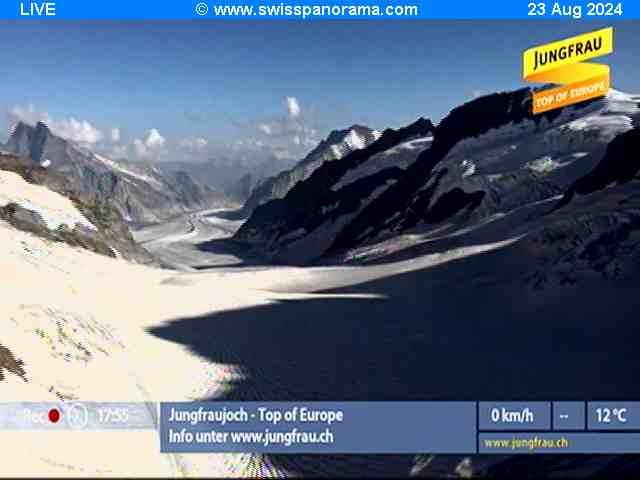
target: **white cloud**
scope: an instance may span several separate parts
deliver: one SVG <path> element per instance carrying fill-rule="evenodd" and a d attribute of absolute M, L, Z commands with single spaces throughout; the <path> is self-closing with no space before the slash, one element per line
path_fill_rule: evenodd
<path fill-rule="evenodd" d="M 202 137 L 196 137 L 194 138 L 187 138 L 180 141 L 178 145 L 181 148 L 185 150 L 195 152 L 204 150 L 209 144 L 208 140 Z"/>
<path fill-rule="evenodd" d="M 149 148 L 153 149 L 157 149 L 161 148 L 165 145 L 166 139 L 161 135 L 157 129 L 152 128 L 147 134 L 145 141 L 145 145 Z"/>
<path fill-rule="evenodd" d="M 254 124 L 257 128 L 258 132 L 280 143 L 297 146 L 306 145 L 311 142 L 317 142 L 316 136 L 317 130 L 309 126 L 301 114 L 302 109 L 298 100 L 296 97 L 285 97 L 286 115 L 282 115 L 271 119 L 264 119 Z"/>
<path fill-rule="evenodd" d="M 259 145 L 259 149 L 263 150 L 271 156 L 279 159 L 302 158 L 309 150 L 317 145 L 320 140 L 318 136 L 318 131 L 315 127 L 316 120 L 312 109 L 310 109 L 311 115 L 306 113 L 307 109 L 303 112 L 303 108 L 298 98 L 291 96 L 285 96 L 281 104 L 283 108 L 280 113 L 268 117 L 258 118 L 245 122 L 236 122 L 236 126 L 243 130 L 248 127 L 250 131 L 243 131 L 241 138 L 244 146 L 253 148 Z"/>
<path fill-rule="evenodd" d="M 260 131 L 266 135 L 272 135 L 273 131 L 272 126 L 267 123 L 261 123 L 257 126 Z"/>
<path fill-rule="evenodd" d="M 301 110 L 300 105 L 296 97 L 286 97 L 285 102 L 286 100 L 286 105 L 288 113 L 290 118 L 296 118 L 300 116 Z"/>
<path fill-rule="evenodd" d="M 117 160 L 118 159 L 128 158 L 128 147 L 129 146 L 120 144 L 121 145 L 115 145 L 109 150 L 108 155 L 109 157 Z"/>
<path fill-rule="evenodd" d="M 112 142 L 116 143 L 120 142 L 121 137 L 121 133 L 119 128 L 112 128 L 110 133 L 111 139 Z"/>
<path fill-rule="evenodd" d="M 103 136 L 102 132 L 101 132 L 86 121 L 79 121 L 73 118 L 66 120 L 62 120 L 53 124 L 53 132 L 58 131 L 60 136 L 64 137 L 76 142 L 81 143 L 95 144 L 101 140 Z"/>
<path fill-rule="evenodd" d="M 54 134 L 71 141 L 82 144 L 87 144 L 92 145 L 98 143 L 103 137 L 103 133 L 85 120 L 78 120 L 72 117 L 58 120 L 53 118 L 46 112 L 38 112 L 33 105 L 28 105 L 27 107 L 15 106 L 8 112 L 9 119 L 11 123 L 16 123 L 20 121 L 32 125 L 41 122 L 45 123 Z"/>
<path fill-rule="evenodd" d="M 137 157 L 142 158 L 147 158 L 157 156 L 165 145 L 166 140 L 157 129 L 153 128 L 148 131 L 143 139 L 135 139 L 133 142 L 133 148 Z"/>

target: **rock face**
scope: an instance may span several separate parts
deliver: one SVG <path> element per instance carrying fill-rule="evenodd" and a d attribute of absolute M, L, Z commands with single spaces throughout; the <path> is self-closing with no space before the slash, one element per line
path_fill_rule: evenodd
<path fill-rule="evenodd" d="M 251 214 L 255 208 L 273 199 L 283 198 L 293 187 L 297 183 L 308 178 L 325 161 L 339 160 L 351 152 L 364 148 L 379 138 L 380 133 L 364 126 L 354 125 L 344 130 L 335 130 L 302 160 L 291 169 L 282 172 L 275 176 L 267 178 L 254 187 L 243 207 L 243 212 L 247 215 Z"/>
<path fill-rule="evenodd" d="M 326 162 L 304 181 L 298 183 L 282 199 L 271 201 L 259 207 L 237 233 L 236 239 L 250 244 L 277 261 L 285 263 L 339 262 L 381 258 L 400 246 L 407 247 L 417 238 L 456 235 L 477 229 L 497 218 L 514 218 L 523 211 L 538 212 L 544 219 L 520 218 L 521 224 L 512 226 L 515 230 L 558 228 L 558 216 L 544 216 L 564 193 L 557 209 L 568 204 L 574 196 L 601 191 L 609 185 L 628 182 L 638 174 L 634 163 L 628 159 L 630 152 L 637 151 L 637 135 L 633 127 L 640 117 L 639 98 L 614 91 L 604 98 L 534 116 L 531 112 L 531 89 L 522 89 L 481 97 L 456 108 L 435 127 L 422 121 L 397 132 L 387 131 L 377 142 L 336 162 Z M 412 155 L 398 155 L 407 149 Z"/>
<path fill-rule="evenodd" d="M 16 375 L 26 381 L 26 372 L 24 369 L 24 362 L 20 360 L 15 358 L 13 354 L 9 349 L 5 347 L 0 344 L 0 381 L 4 380 L 5 376 L 4 372 L 5 370 L 9 373 Z"/>
<path fill-rule="evenodd" d="M 600 191 L 613 184 L 625 184 L 637 178 L 640 170 L 640 128 L 634 128 L 616 137 L 608 146 L 605 155 L 594 169 L 573 183 L 563 197 L 554 208 L 554 211 L 569 204 L 576 195 L 587 195 Z"/>
<path fill-rule="evenodd" d="M 158 222 L 187 211 L 224 206 L 228 202 L 224 196 L 201 185 L 184 172 L 175 172 L 171 174 L 164 174 L 154 167 L 140 162 L 114 161 L 52 134 L 46 125 L 39 123 L 34 127 L 19 122 L 7 143 L 1 149 L 22 157 L 29 158 L 37 165 L 43 165 L 52 170 L 65 176 L 77 192 L 94 196 L 99 200 L 109 200 L 127 222 L 134 224 L 141 224 Z"/>
<path fill-rule="evenodd" d="M 74 186 L 64 175 L 35 164 L 31 159 L 10 155 L 0 154 L 0 172 L 3 182 L 23 182 L 22 186 L 3 184 L 3 191 L 0 197 L 0 219 L 23 231 L 27 231 L 49 240 L 62 242 L 108 256 L 121 258 L 143 264 L 157 264 L 153 257 L 134 241 L 127 225 L 117 209 L 107 200 L 77 191 Z M 66 207 L 62 208 L 50 204 L 47 199 L 61 200 L 61 196 L 66 202 Z M 44 187 L 44 192 L 27 188 L 30 184 Z M 16 191 L 20 195 L 12 195 L 10 190 Z M 55 202 L 65 205 L 65 201 Z M 48 195 L 41 195 L 49 191 Z"/>
<path fill-rule="evenodd" d="M 473 210 L 479 206 L 487 192 L 479 188 L 472 189 L 473 182 L 465 179 L 478 175 L 478 161 L 465 157 L 465 153 L 480 155 L 481 147 L 462 144 L 465 140 L 469 143 L 480 143 L 484 140 L 490 146 L 506 147 L 510 139 L 515 142 L 535 133 L 560 115 L 559 110 L 535 117 L 531 113 L 531 98 L 529 88 L 513 92 L 499 93 L 479 98 L 455 109 L 435 128 L 433 146 L 420 155 L 397 183 L 385 191 L 376 201 L 371 204 L 342 232 L 331 247 L 331 253 L 356 246 L 379 235 L 401 232 L 414 227 L 421 223 L 439 223 L 461 212 Z M 458 145 L 458 153 L 451 150 Z M 439 199 L 445 193 L 447 197 Z"/>

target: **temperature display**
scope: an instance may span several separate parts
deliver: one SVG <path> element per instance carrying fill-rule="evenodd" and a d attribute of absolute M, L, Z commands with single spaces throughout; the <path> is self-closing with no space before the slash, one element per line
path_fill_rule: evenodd
<path fill-rule="evenodd" d="M 611 424 L 612 420 L 622 424 L 627 423 L 627 417 L 626 419 L 627 412 L 627 408 L 597 408 L 596 411 L 597 423 Z"/>
<path fill-rule="evenodd" d="M 588 427 L 591 430 L 635 430 L 640 429 L 640 405 L 636 402 L 590 402 L 588 406 L 588 418 L 589 422 Z"/>

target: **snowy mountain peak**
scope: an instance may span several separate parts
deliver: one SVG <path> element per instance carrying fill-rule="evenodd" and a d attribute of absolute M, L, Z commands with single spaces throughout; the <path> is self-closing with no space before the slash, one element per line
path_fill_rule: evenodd
<path fill-rule="evenodd" d="M 303 159 L 293 167 L 263 181 L 253 189 L 242 209 L 247 213 L 251 213 L 256 207 L 273 199 L 281 198 L 286 195 L 297 182 L 305 180 L 326 161 L 340 160 L 352 152 L 362 150 L 380 138 L 381 133 L 365 126 L 354 124 L 346 129 L 334 130 L 323 140 Z"/>
<path fill-rule="evenodd" d="M 357 131 L 350 129 L 348 134 L 344 141 L 345 144 L 351 149 L 361 149 L 365 147 L 366 143 L 366 139 L 358 135 Z"/>
<path fill-rule="evenodd" d="M 362 149 L 380 137 L 381 133 L 377 131 L 361 125 L 354 124 L 346 129 L 332 131 L 325 140 L 324 140 L 302 161 L 306 163 L 320 156 L 327 155 L 332 159 L 339 159 L 352 151 Z"/>

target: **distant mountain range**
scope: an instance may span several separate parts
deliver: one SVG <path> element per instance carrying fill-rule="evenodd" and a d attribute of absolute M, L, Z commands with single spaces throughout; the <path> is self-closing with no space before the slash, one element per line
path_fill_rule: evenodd
<path fill-rule="evenodd" d="M 354 125 L 346 129 L 333 131 L 301 160 L 297 162 L 289 155 L 279 155 L 267 149 L 240 149 L 218 154 L 205 162 L 171 161 L 159 163 L 158 168 L 169 173 L 176 170 L 184 170 L 211 187 L 222 191 L 233 200 L 243 204 L 242 215 L 248 215 L 256 206 L 274 198 L 280 198 L 298 181 L 305 178 L 316 168 L 325 161 L 339 159 L 351 151 L 362 148 L 375 140 L 380 133 L 362 125 Z"/>
<path fill-rule="evenodd" d="M 188 173 L 183 171 L 163 172 L 154 166 L 146 163 L 121 160 L 116 161 L 96 153 L 55 135 L 42 123 L 32 126 L 22 123 L 18 123 L 7 143 L 0 146 L 0 150 L 30 159 L 37 164 L 64 175 L 77 191 L 103 199 L 108 199 L 126 221 L 132 224 L 143 224 L 163 221 L 184 212 L 228 205 L 229 201 L 222 193 L 215 191 L 193 179 Z"/>
<path fill-rule="evenodd" d="M 610 255 L 591 241 L 618 238 L 617 251 L 636 252 L 629 229 L 634 230 L 637 195 L 632 195 L 640 164 L 638 157 L 638 126 L 640 97 L 613 91 L 605 98 L 534 116 L 531 112 L 531 89 L 482 96 L 452 110 L 436 127 L 424 118 L 400 130 L 386 130 L 379 139 L 337 161 L 326 161 L 285 193 L 257 207 L 234 237 L 277 262 L 294 264 L 384 261 L 412 257 L 428 251 L 434 239 L 446 237 L 453 247 L 455 238 L 475 230 L 504 229 L 514 236 L 528 234 L 527 242 L 541 255 L 531 282 L 544 283 L 553 269 L 560 276 L 558 264 L 571 245 L 582 245 L 583 257 L 571 259 L 577 268 L 603 268 L 604 256 Z M 607 268 L 616 269 L 625 261 L 619 259 Z"/>

